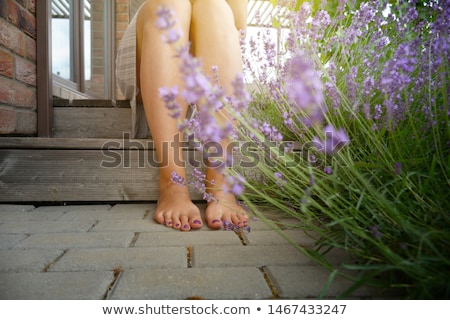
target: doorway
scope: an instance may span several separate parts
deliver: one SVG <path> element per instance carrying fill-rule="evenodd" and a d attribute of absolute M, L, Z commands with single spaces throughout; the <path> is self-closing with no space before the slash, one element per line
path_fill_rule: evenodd
<path fill-rule="evenodd" d="M 114 10 L 115 2 L 108 0 L 51 0 L 51 43 L 53 87 L 53 96 L 66 99 L 112 99 L 115 90 L 114 67 Z"/>

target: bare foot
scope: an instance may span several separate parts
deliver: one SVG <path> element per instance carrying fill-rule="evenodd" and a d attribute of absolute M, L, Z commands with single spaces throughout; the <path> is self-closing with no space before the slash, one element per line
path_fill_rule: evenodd
<path fill-rule="evenodd" d="M 166 187 L 160 189 L 160 195 L 155 213 L 154 214 L 154 220 L 159 223 L 172 228 L 183 231 L 188 231 L 192 229 L 197 229 L 201 228 L 203 224 L 202 221 L 200 211 L 196 205 L 192 203 L 187 187 L 174 184 L 170 182 Z"/>
<path fill-rule="evenodd" d="M 205 213 L 208 226 L 213 229 L 219 229 L 226 223 L 230 223 L 236 226 L 241 227 L 247 227 L 249 219 L 247 214 L 243 208 L 238 204 L 233 194 L 227 193 L 223 191 L 217 191 L 212 194 L 216 200 L 213 200 L 208 203 Z"/>

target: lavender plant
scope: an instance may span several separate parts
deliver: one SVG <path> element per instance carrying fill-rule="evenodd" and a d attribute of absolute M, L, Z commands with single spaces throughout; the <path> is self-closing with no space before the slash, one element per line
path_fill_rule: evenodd
<path fill-rule="evenodd" d="M 387 288 L 402 288 L 404 297 L 445 298 L 450 297 L 450 256 L 449 155 L 450 147 L 448 114 L 450 0 L 437 1 L 401 1 L 397 2 L 373 1 L 346 2 L 342 1 L 314 2 L 315 6 L 305 0 L 300 7 L 297 1 L 277 1 L 278 5 L 290 8 L 290 36 L 284 44 L 286 59 L 273 59 L 273 55 L 266 55 L 267 65 L 275 66 L 277 77 L 259 82 L 253 94 L 254 100 L 244 118 L 265 123 L 284 135 L 283 139 L 294 140 L 297 147 L 270 153 L 270 168 L 263 163 L 257 166 L 266 187 L 261 189 L 261 181 L 248 180 L 243 197 L 261 219 L 267 220 L 254 203 L 266 203 L 299 220 L 305 228 L 319 234 L 316 247 L 310 249 L 298 248 L 330 269 L 333 277 L 337 271 L 323 256 L 331 246 L 342 248 L 352 255 L 355 263 L 342 265 L 345 270 L 358 272 L 355 284 L 345 295 L 364 283 Z M 246 139 L 257 137 L 263 149 L 270 148 L 273 142 L 249 125 L 241 123 L 245 128 L 242 135 Z M 249 45 L 260 59 L 270 45 L 250 39 Z M 248 61 L 246 71 L 255 79 L 260 79 L 259 69 L 253 69 Z"/>
<path fill-rule="evenodd" d="M 361 285 L 372 285 L 387 289 L 400 288 L 402 296 L 412 298 L 450 298 L 450 231 L 449 168 L 450 134 L 448 117 L 450 0 L 412 1 L 302 1 L 280 0 L 271 2 L 286 9 L 290 23 L 289 35 L 281 44 L 280 53 L 266 31 L 262 28 L 257 38 L 248 39 L 247 56 L 258 60 L 258 68 L 249 60 L 245 61 L 245 75 L 254 80 L 250 97 L 244 89 L 244 79 L 239 74 L 233 84 L 233 96 L 227 96 L 214 79 L 205 78 L 201 72 L 201 61 L 189 56 L 187 48 L 178 48 L 187 90 L 181 93 L 174 89 L 162 89 L 161 93 L 171 114 L 176 117 L 178 108 L 173 102 L 176 94 L 182 94 L 186 101 L 199 103 L 197 117 L 190 121 L 180 119 L 180 128 L 189 131 L 191 137 L 202 144 L 230 139 L 247 161 L 231 162 L 234 148 L 225 150 L 219 168 L 228 178 L 230 191 L 241 197 L 257 217 L 267 222 L 288 239 L 279 223 L 274 224 L 264 214 L 266 207 L 275 208 L 287 216 L 299 220 L 303 228 L 317 235 L 316 246 L 307 248 L 291 244 L 330 270 L 330 282 L 339 273 L 349 278 L 352 273 L 354 283 L 343 296 L 347 295 Z M 334 267 L 327 259 L 326 252 L 335 247 L 345 249 L 351 256 L 353 262 Z M 216 120 L 218 111 L 230 116 L 227 126 Z M 178 38 L 170 29 L 164 39 L 169 42 Z M 214 201 L 205 192 L 203 183 L 190 182 L 199 186 L 208 201 Z M 198 171 L 193 177 L 204 177 Z M 161 23 L 165 29 L 171 23 Z M 161 11 L 162 18 L 168 11 Z"/>

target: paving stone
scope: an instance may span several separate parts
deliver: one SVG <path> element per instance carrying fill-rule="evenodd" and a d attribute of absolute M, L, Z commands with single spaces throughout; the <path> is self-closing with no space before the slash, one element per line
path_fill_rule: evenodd
<path fill-rule="evenodd" d="M 64 253 L 62 250 L 44 250 L 40 249 L 34 250 L 25 250 L 0 250 L 0 272 L 18 272 L 31 271 L 40 272 L 44 270 L 43 269 Z"/>
<path fill-rule="evenodd" d="M 94 271 L 92 272 L 62 272 L 40 273 L 0 273 L 0 299 L 9 300 L 99 300 L 103 298 L 114 278 L 113 272 L 103 271 Z"/>
<path fill-rule="evenodd" d="M 151 219 L 139 220 L 136 219 L 132 220 L 125 220 L 102 220 L 93 228 L 93 232 L 118 231 L 148 232 L 152 231 L 155 232 L 170 232 L 174 230 L 170 229 L 163 226 L 157 223 Z"/>
<path fill-rule="evenodd" d="M 193 252 L 192 259 L 194 267 L 259 267 L 273 265 L 305 265 L 313 263 L 309 258 L 301 253 L 292 246 L 287 246 L 278 245 L 276 246 L 225 246 L 221 247 L 215 246 L 198 246 L 194 247 Z"/>
<path fill-rule="evenodd" d="M 281 298 L 298 299 L 312 298 L 317 299 L 326 285 L 331 273 L 326 269 L 318 266 L 314 267 L 298 266 L 269 266 L 266 270 L 279 295 Z M 323 297 L 337 297 L 342 294 L 352 285 L 352 281 L 342 276 L 336 276 L 327 291 L 323 295 Z M 349 297 L 357 297 L 362 298 L 373 297 L 377 297 L 382 293 L 378 289 L 367 287 L 360 287 L 352 293 Z"/>
<path fill-rule="evenodd" d="M 97 222 L 93 221 L 82 220 L 76 221 L 55 221 L 51 220 L 49 221 L 11 221 L 4 223 L 0 225 L 0 233 L 5 234 L 35 234 L 56 233 L 79 232 L 86 232 Z"/>
<path fill-rule="evenodd" d="M 31 205 L 16 205 L 4 204 L 0 204 L 0 218 L 2 214 L 20 214 L 28 212 L 34 209 L 35 209 L 35 207 Z"/>
<path fill-rule="evenodd" d="M 73 214 L 78 218 L 74 220 L 82 219 L 83 220 L 98 220 L 92 217 L 93 215 L 102 213 L 107 212 L 111 209 L 111 205 L 68 205 L 66 206 L 42 206 L 38 207 L 32 211 L 33 215 L 39 217 L 45 217 L 49 220 L 60 220 L 58 219 L 71 220 L 69 219 L 64 219 L 65 215 L 70 216 Z"/>
<path fill-rule="evenodd" d="M 267 299 L 272 297 L 272 293 L 259 268 L 263 267 L 281 297 L 287 299 L 311 298 L 318 295 L 328 279 L 329 272 L 321 267 L 290 244 L 263 221 L 250 219 L 251 232 L 242 236 L 248 245 L 243 245 L 240 238 L 233 232 L 211 230 L 205 226 L 200 230 L 185 233 L 161 226 L 152 220 L 155 203 L 143 204 L 128 203 L 115 205 L 57 206 L 43 207 L 0 205 L 0 299 L 103 299 L 113 279 L 113 270 L 120 267 L 123 271 L 112 294 L 112 299 L 184 299 L 195 296 L 206 299 Z M 277 212 L 269 212 L 267 216 L 277 222 L 294 241 L 302 246 L 312 246 L 314 241 L 297 228 L 302 223 L 297 220 L 284 217 Z M 326 256 L 330 263 L 338 266 L 343 262 L 352 262 L 343 250 L 332 249 Z M 351 281 L 339 277 L 331 286 L 327 297 L 332 297 L 342 292 Z M 355 298 L 382 296 L 362 288 L 355 292 Z M 190 257 L 192 268 L 188 268 L 188 246 L 192 246 Z M 201 202 L 198 206 L 204 218 L 205 204 Z M 49 272 L 41 272 L 50 265 Z"/>
<path fill-rule="evenodd" d="M 150 204 L 146 205 L 140 204 L 120 204 L 112 206 L 98 206 L 92 210 L 88 210 L 84 207 L 78 207 L 77 209 L 73 209 L 65 213 L 61 218 L 63 220 L 76 220 L 80 219 L 97 220 L 105 220 L 132 219 L 142 219 L 147 213 L 145 208 L 151 211 L 152 205 Z"/>
<path fill-rule="evenodd" d="M 268 230 L 272 230 L 272 228 L 267 224 L 261 220 L 257 219 L 250 219 L 249 223 L 251 230 L 251 232 L 255 231 Z"/>
<path fill-rule="evenodd" d="M 159 299 L 178 300 L 196 297 L 197 298 L 217 300 L 232 299 L 264 299 L 272 297 L 272 293 L 263 276 L 257 268 L 188 268 L 184 269 L 163 269 L 141 270 L 126 270 L 121 276 L 112 294 L 111 299 L 131 299 L 152 300 Z"/>
<path fill-rule="evenodd" d="M 28 237 L 27 235 L 18 235 L 4 234 L 0 234 L 0 249 L 9 249 L 13 247 L 20 242 Z"/>
<path fill-rule="evenodd" d="M 56 219 L 64 213 L 61 212 L 55 212 L 53 213 L 49 212 L 37 211 L 34 206 L 18 206 L 4 205 L 0 205 L 0 222 L 9 221 L 33 221 L 48 220 L 52 220 Z"/>
<path fill-rule="evenodd" d="M 32 235 L 14 247 L 17 248 L 45 248 L 49 249 L 52 248 L 61 249 L 84 248 L 121 248 L 128 247 L 135 235 L 131 232 L 125 232 L 95 233 L 78 233 L 56 234 L 38 234 Z"/>
<path fill-rule="evenodd" d="M 1 217 L 0 219 L 4 218 L 4 221 L 43 221 L 56 220 L 64 214 L 63 212 L 37 212 L 33 211 L 25 212 L 21 214 L 9 214 L 11 215 L 5 217 Z"/>
<path fill-rule="evenodd" d="M 261 231 L 254 231 L 249 233 L 245 235 L 246 243 L 249 245 L 268 245 L 275 244 L 288 245 L 290 242 L 277 232 L 273 230 L 265 230 Z M 315 240 L 309 236 L 302 230 L 284 230 L 283 233 L 288 237 L 295 243 L 304 246 L 312 246 L 315 244 Z"/>
<path fill-rule="evenodd" d="M 241 245 L 241 241 L 237 235 L 233 232 L 214 230 L 206 230 L 202 230 L 187 232 L 173 231 L 175 232 L 158 232 L 140 233 L 135 245 L 137 247 L 152 247 L 157 246 L 161 247 L 172 246 L 185 246 L 208 245 L 216 246 L 235 245 Z"/>
<path fill-rule="evenodd" d="M 149 214 L 154 212 L 156 208 L 156 203 L 149 203 L 147 204 L 117 204 L 112 207 L 110 211 L 114 219 L 142 219 L 146 216 L 149 216 Z"/>
<path fill-rule="evenodd" d="M 297 229 L 301 228 L 305 226 L 306 225 L 299 220 L 294 218 L 282 218 L 277 221 L 277 225 L 281 228 L 285 230 L 293 229 Z"/>
<path fill-rule="evenodd" d="M 187 267 L 187 249 L 182 247 L 167 247 L 163 248 L 133 248 L 93 249 L 79 249 L 70 250 L 48 271 L 76 271 L 99 270 L 113 270 L 119 268 L 125 269 L 148 268 L 180 268 Z"/>

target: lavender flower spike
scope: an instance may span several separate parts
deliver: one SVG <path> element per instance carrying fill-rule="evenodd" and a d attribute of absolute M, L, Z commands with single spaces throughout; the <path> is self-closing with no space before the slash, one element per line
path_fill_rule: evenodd
<path fill-rule="evenodd" d="M 156 28 L 166 32 L 161 37 L 163 42 L 171 44 L 176 42 L 181 36 L 181 32 L 174 29 L 176 22 L 176 16 L 174 10 L 170 8 L 164 6 L 160 6 L 157 11 L 156 14 L 158 18 L 156 19 L 155 24 Z"/>
<path fill-rule="evenodd" d="M 289 100 L 299 109 L 308 113 L 309 114 L 313 114 L 321 110 L 324 99 L 323 92 L 323 84 L 318 73 L 312 67 L 313 63 L 309 62 L 301 53 L 291 59 L 290 63 L 288 65 L 290 72 L 290 76 L 289 83 L 287 87 L 288 95 Z"/>
<path fill-rule="evenodd" d="M 314 136 L 313 141 L 312 141 L 314 145 L 319 151 L 324 153 L 328 155 L 335 154 L 341 149 L 345 146 L 349 144 L 350 141 L 344 129 L 336 130 L 332 125 L 328 125 L 324 128 L 325 136 L 325 140 L 322 140 Z"/>

